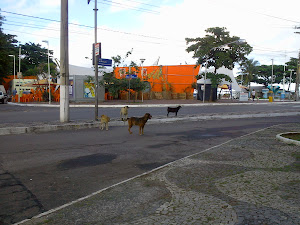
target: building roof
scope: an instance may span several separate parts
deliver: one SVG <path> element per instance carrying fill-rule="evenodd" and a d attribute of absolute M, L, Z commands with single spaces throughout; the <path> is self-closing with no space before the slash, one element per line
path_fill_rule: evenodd
<path fill-rule="evenodd" d="M 88 68 L 86 67 L 82 67 L 73 65 L 69 65 L 69 75 L 72 76 L 95 76 L 95 72 L 93 67 Z M 108 72 L 112 72 L 112 69 L 99 69 L 99 72 L 102 71 Z M 102 76 L 102 73 L 99 73 L 99 77 L 100 76 Z"/>

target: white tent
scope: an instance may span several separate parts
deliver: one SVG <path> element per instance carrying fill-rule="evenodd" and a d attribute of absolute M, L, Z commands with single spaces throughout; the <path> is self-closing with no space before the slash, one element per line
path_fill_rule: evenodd
<path fill-rule="evenodd" d="M 220 67 L 222 68 L 217 69 L 217 73 L 221 74 L 225 74 L 229 76 L 231 78 L 231 82 L 227 81 L 224 80 L 218 85 L 229 84 L 231 83 L 232 87 L 232 89 L 238 92 L 242 91 L 238 84 L 233 74 L 233 70 L 230 70 L 224 67 Z M 209 68 L 211 69 L 207 69 L 207 72 L 213 72 L 214 70 L 214 68 Z M 205 79 L 200 79 L 196 82 L 198 83 L 202 83 L 203 85 L 203 80 Z M 209 84 L 211 83 L 210 80 L 205 82 L 207 83 L 205 84 Z M 201 72 L 205 72 L 203 71 L 201 71 Z M 200 70 L 199 72 L 200 74 Z"/>

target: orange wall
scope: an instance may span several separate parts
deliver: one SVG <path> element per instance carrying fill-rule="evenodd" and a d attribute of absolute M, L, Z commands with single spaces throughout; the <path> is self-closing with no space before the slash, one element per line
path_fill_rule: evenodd
<path fill-rule="evenodd" d="M 193 88 L 191 86 L 192 83 L 196 82 L 195 76 L 198 74 L 200 66 L 195 67 L 195 65 L 175 65 L 173 66 L 162 66 L 162 74 L 161 78 L 157 79 L 150 77 L 147 80 L 147 76 L 154 72 L 159 71 L 160 66 L 143 66 L 144 70 L 147 70 L 147 75 L 144 74 L 144 80 L 146 80 L 151 84 L 151 90 L 155 92 L 162 92 L 163 82 L 166 81 L 172 85 L 172 91 L 178 93 L 189 92 L 193 92 Z M 128 73 L 128 67 L 116 67 L 115 74 L 116 78 L 121 78 L 119 70 L 124 68 Z M 137 74 L 139 78 L 142 78 L 141 71 L 141 66 L 138 74 Z M 131 69 L 132 74 L 135 73 L 134 68 Z M 167 86 L 167 90 L 169 90 L 168 84 Z"/>

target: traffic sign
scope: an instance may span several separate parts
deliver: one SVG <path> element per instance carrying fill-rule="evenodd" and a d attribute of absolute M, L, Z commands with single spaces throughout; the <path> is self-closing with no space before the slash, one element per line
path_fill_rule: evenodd
<path fill-rule="evenodd" d="M 100 51 L 99 52 L 100 48 L 100 43 L 97 43 L 95 46 L 95 55 L 98 56 Z"/>
<path fill-rule="evenodd" d="M 133 78 L 133 79 L 137 78 L 137 75 L 133 74 L 128 74 L 130 75 L 126 75 L 127 80 L 128 79 Z"/>
<path fill-rule="evenodd" d="M 98 65 L 103 66 L 107 66 L 111 67 L 112 65 L 112 60 L 110 59 L 99 58 Z"/>

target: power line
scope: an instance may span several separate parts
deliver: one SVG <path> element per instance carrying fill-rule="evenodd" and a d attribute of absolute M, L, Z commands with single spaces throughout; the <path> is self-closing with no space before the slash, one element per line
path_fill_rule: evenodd
<path fill-rule="evenodd" d="M 138 34 L 127 32 L 116 30 L 109 29 L 105 28 L 98 28 L 98 29 L 112 32 L 125 34 L 127 35 L 131 35 L 138 36 L 146 38 L 150 38 L 164 40 L 170 40 L 170 39 L 159 37 L 152 36 L 140 34 Z M 28 15 L 12 12 L 6 11 L 1 11 L 9 14 L 13 14 L 15 15 L 27 17 L 37 19 L 48 21 L 56 22 L 60 23 L 60 20 L 56 20 L 52 19 L 39 17 Z M 69 23 L 70 25 L 74 25 L 87 28 L 94 29 L 94 27 L 92 26 L 85 25 L 74 23 Z M 174 41 L 178 41 L 179 43 L 179 40 L 171 40 Z"/>
<path fill-rule="evenodd" d="M 118 2 L 110 1 L 96 1 L 100 3 L 100 4 L 111 5 L 115 6 L 117 7 L 131 9 L 133 10 L 145 12 L 153 14 L 159 14 L 159 12 L 157 11 L 152 10 L 138 7 L 133 6 L 124 4 Z"/>
<path fill-rule="evenodd" d="M 159 8 L 160 6 L 155 5 L 141 2 L 139 1 L 129 0 L 125 0 L 128 1 L 138 3 L 143 5 L 152 6 L 150 7 L 155 7 Z"/>

